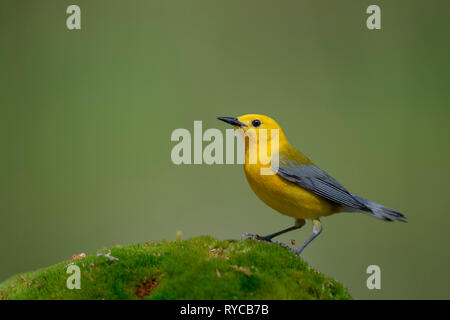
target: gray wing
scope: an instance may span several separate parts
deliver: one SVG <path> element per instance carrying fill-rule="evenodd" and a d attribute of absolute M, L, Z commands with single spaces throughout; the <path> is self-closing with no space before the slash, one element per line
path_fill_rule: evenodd
<path fill-rule="evenodd" d="M 360 210 L 368 210 L 368 208 L 362 203 L 357 200 L 354 196 L 327 173 L 313 165 L 309 164 L 304 164 L 289 160 L 287 161 L 280 161 L 280 165 L 277 174 L 283 178 L 296 184 L 301 187 L 310 191 L 326 199 L 341 205 Z"/>

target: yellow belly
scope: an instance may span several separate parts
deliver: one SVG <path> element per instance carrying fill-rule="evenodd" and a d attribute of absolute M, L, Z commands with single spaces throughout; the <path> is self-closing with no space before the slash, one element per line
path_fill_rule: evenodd
<path fill-rule="evenodd" d="M 327 216 L 340 211 L 340 207 L 323 198 L 284 179 L 276 174 L 272 175 L 261 175 L 260 170 L 260 165 L 252 164 L 245 164 L 244 169 L 248 183 L 257 196 L 265 203 L 272 208 L 285 215 L 298 219 L 316 219 L 322 216 Z"/>

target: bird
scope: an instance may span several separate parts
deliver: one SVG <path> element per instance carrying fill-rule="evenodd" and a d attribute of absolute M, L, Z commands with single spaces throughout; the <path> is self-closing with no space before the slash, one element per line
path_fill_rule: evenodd
<path fill-rule="evenodd" d="M 246 178 L 251 188 L 258 198 L 273 209 L 284 215 L 290 216 L 295 219 L 294 225 L 280 231 L 264 236 L 254 235 L 256 239 L 272 242 L 273 238 L 285 233 L 299 229 L 304 226 L 307 220 L 311 220 L 313 227 L 312 235 L 301 247 L 292 250 L 299 255 L 322 231 L 322 225 L 320 218 L 343 212 L 354 212 L 363 213 L 378 219 L 389 222 L 396 221 L 407 222 L 406 216 L 397 211 L 366 199 L 350 192 L 331 176 L 317 166 L 306 156 L 291 145 L 282 129 L 276 121 L 265 115 L 255 114 L 248 114 L 237 117 L 218 117 L 217 119 L 231 125 L 240 132 L 245 141 L 245 153 L 244 170 Z"/>

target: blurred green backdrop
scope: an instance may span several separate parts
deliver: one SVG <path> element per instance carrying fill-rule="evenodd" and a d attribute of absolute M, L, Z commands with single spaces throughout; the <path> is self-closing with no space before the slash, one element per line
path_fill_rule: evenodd
<path fill-rule="evenodd" d="M 107 245 L 136 243 L 162 238 L 173 239 L 178 229 L 186 236 L 211 235 L 221 239 L 238 238 L 245 232 L 267 234 L 292 224 L 292 219 L 277 214 L 258 200 L 247 185 L 241 165 L 172 165 L 170 133 L 177 128 L 193 129 L 193 120 L 203 120 L 204 128 L 227 128 L 214 118 L 260 112 L 272 116 L 282 125 L 290 141 L 351 191 L 406 213 L 409 224 L 389 224 L 358 214 L 342 214 L 323 219 L 324 232 L 304 253 L 304 258 L 315 267 L 345 284 L 356 298 L 449 298 L 450 238 L 449 186 L 449 61 L 450 1 L 439 1 L 323 1 L 235 1 L 143 1 L 30 1 L 2 0 L 0 8 L 0 108 L 0 281 L 16 273 L 37 269 L 71 257 L 72 253 L 91 252 Z M 82 8 L 82 31 L 66 30 L 66 6 L 76 3 Z M 378 3 L 382 11 L 382 30 L 370 32 L 365 26 L 367 6 Z M 366 286 L 366 267 L 374 263 L 382 267 L 382 289 L 370 291 Z M 287 235 L 280 240 L 296 239 L 298 245 L 311 234 L 311 224 L 304 229 Z"/>

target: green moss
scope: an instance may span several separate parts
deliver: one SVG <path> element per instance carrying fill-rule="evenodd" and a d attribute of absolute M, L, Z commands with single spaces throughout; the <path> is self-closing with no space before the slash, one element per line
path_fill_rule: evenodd
<path fill-rule="evenodd" d="M 114 247 L 110 249 L 111 255 L 119 260 L 93 254 L 81 259 L 63 262 L 34 272 L 14 276 L 0 285 L 0 299 L 352 299 L 345 287 L 334 280 L 328 278 L 313 269 L 287 249 L 274 244 L 251 240 L 241 241 L 219 241 L 209 237 L 197 237 L 185 241 L 149 243 L 124 247 Z M 68 265 L 73 263 L 81 268 L 81 289 L 70 290 L 66 286 L 67 279 L 70 275 L 66 273 Z M 102 250 L 97 253 L 106 253 L 110 250 Z"/>

